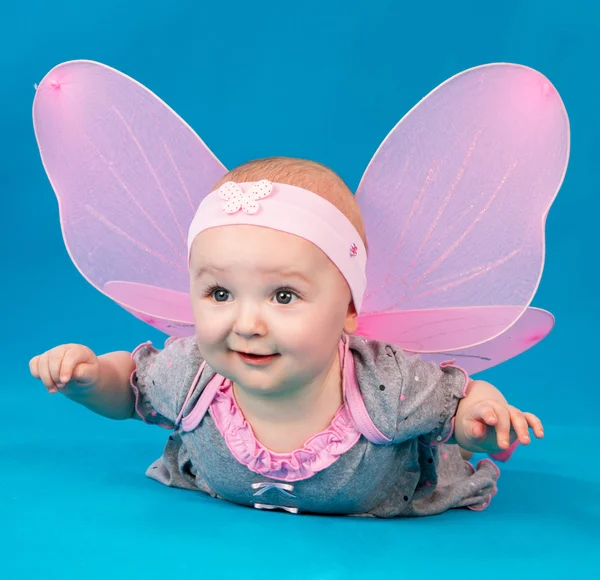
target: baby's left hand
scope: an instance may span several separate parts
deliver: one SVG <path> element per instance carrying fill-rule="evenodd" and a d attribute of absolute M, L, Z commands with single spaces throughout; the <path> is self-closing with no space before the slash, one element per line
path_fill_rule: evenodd
<path fill-rule="evenodd" d="M 494 453 L 508 448 L 517 438 L 522 445 L 528 445 L 531 441 L 529 430 L 530 426 L 537 438 L 543 438 L 544 432 L 540 419 L 531 413 L 524 413 L 512 406 L 492 399 L 486 399 L 473 404 L 462 418 L 462 431 L 465 437 L 470 438 L 469 445 L 473 451 L 489 453 Z"/>

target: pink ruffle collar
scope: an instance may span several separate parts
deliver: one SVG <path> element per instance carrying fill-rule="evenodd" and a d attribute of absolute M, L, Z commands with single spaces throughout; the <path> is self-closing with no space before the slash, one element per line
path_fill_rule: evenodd
<path fill-rule="evenodd" d="M 250 470 L 269 478 L 290 482 L 307 479 L 330 466 L 344 453 L 353 447 L 361 436 L 352 419 L 345 403 L 340 407 L 328 428 L 307 440 L 302 448 L 289 453 L 277 453 L 269 450 L 257 440 L 251 426 L 246 420 L 235 399 L 231 382 L 226 379 L 216 394 L 210 406 L 210 413 L 233 456 Z"/>

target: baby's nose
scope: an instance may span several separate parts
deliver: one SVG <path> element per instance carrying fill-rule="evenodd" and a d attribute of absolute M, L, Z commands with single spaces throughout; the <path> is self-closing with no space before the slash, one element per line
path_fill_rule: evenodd
<path fill-rule="evenodd" d="M 245 338 L 249 338 L 258 335 L 263 337 L 266 333 L 266 326 L 261 316 L 260 309 L 251 305 L 250 305 L 240 307 L 234 326 L 234 332 L 239 335 Z"/>

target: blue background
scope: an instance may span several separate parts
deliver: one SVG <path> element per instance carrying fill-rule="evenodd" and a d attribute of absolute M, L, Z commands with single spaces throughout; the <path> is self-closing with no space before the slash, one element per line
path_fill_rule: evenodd
<path fill-rule="evenodd" d="M 0 578 L 161 578 L 186 574 L 207 578 L 288 578 L 329 580 L 414 575 L 457 577 L 472 573 L 487 578 L 562 578 L 586 572 L 599 574 L 600 473 L 597 441 L 599 404 L 597 332 L 600 321 L 598 310 L 598 148 L 600 78 L 597 69 L 600 17 L 589 1 L 525 0 L 501 3 L 431 1 L 427 2 L 310 0 L 287 4 L 280 1 L 105 1 L 93 3 L 38 0 L 4 4 L 0 16 L 0 132 L 1 249 L 3 258 L 0 417 Z M 164 337 L 133 318 L 87 285 L 69 260 L 61 238 L 56 201 L 39 159 L 31 123 L 32 86 L 59 62 L 79 58 L 98 60 L 124 71 L 152 89 L 189 122 L 228 167 L 268 154 L 309 157 L 335 168 L 354 189 L 378 144 L 405 112 L 439 83 L 463 69 L 488 62 L 507 61 L 530 65 L 547 75 L 562 95 L 572 122 L 571 168 L 547 222 L 547 265 L 534 305 L 550 309 L 557 317 L 556 329 L 541 345 L 483 376 L 501 388 L 513 404 L 537 413 L 545 421 L 547 438 L 519 451 L 503 469 L 498 494 L 486 512 L 453 511 L 432 519 L 383 521 L 262 513 L 161 486 L 143 477 L 145 468 L 161 452 L 166 432 L 133 422 L 119 423 L 102 419 L 57 396 L 51 397 L 28 373 L 28 358 L 59 343 L 80 341 L 99 352 L 131 348 L 148 339 L 160 344 Z"/>

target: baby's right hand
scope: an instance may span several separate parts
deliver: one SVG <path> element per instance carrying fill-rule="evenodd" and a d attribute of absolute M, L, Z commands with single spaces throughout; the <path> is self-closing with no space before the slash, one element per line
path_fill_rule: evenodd
<path fill-rule="evenodd" d="M 92 350 L 82 345 L 74 344 L 69 344 L 56 347 L 31 359 L 29 365 L 31 374 L 36 378 L 41 380 L 49 393 L 53 394 L 67 387 L 85 388 L 93 387 L 99 379 L 99 360 Z"/>

